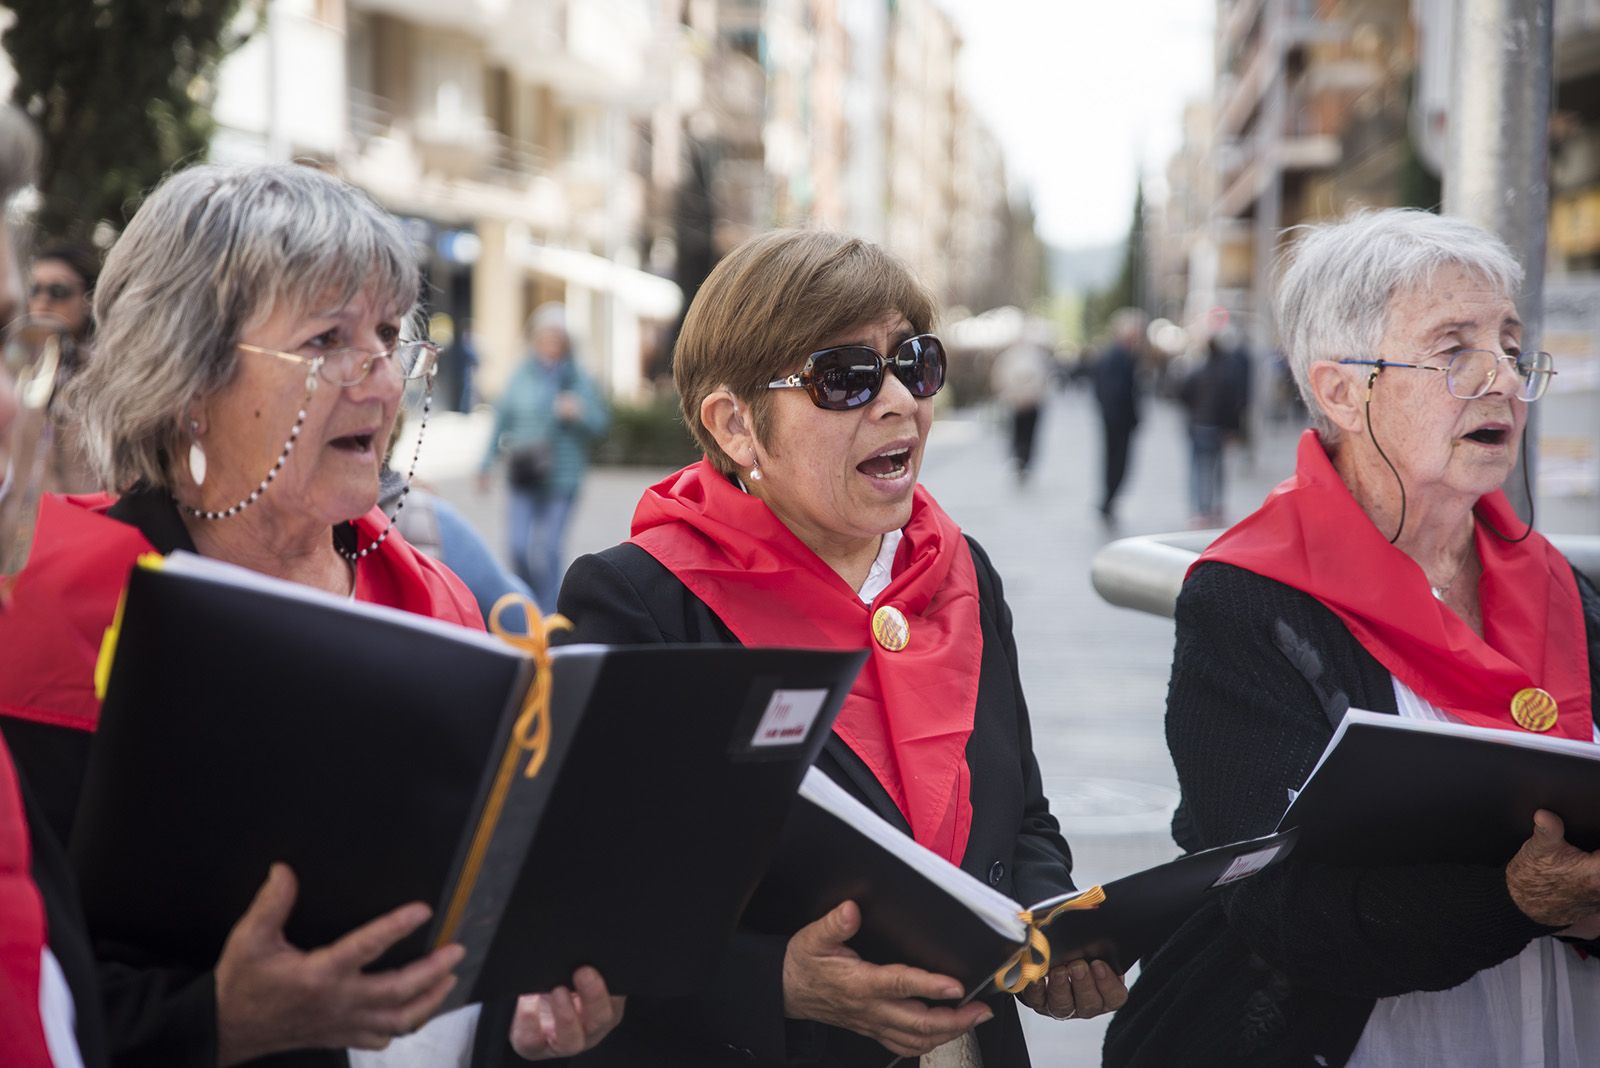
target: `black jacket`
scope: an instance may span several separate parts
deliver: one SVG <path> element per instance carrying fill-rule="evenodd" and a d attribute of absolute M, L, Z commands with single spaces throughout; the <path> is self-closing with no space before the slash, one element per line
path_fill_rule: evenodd
<path fill-rule="evenodd" d="M 1070 854 L 1044 798 L 1019 677 L 1010 617 L 996 572 L 981 548 L 969 541 L 980 587 L 983 653 L 974 729 L 966 753 L 971 773 L 972 827 L 962 868 L 1025 903 L 1070 889 Z M 798 1062 L 881 1068 L 892 1057 L 882 1046 L 839 1029 L 787 1021 L 783 1015 L 781 975 L 786 939 L 743 932 L 736 935 L 710 988 L 697 998 L 655 1001 L 630 999 L 622 1026 L 598 1048 L 572 1062 L 587 1068 L 662 1066 L 769 1065 Z M 577 560 L 567 574 L 558 606 L 576 624 L 573 640 L 615 643 L 682 642 L 734 643 L 737 639 L 673 574 L 637 546 L 623 545 Z M 880 815 L 909 833 L 906 821 L 880 784 L 842 740 L 831 737 L 817 765 Z M 996 1018 L 976 1030 L 986 1068 L 1021 1068 L 1029 1063 L 1014 998 L 1002 995 L 988 999 Z M 502 1026 L 486 1017 L 482 1026 Z"/>
<path fill-rule="evenodd" d="M 1106 1066 L 1338 1066 L 1348 1061 L 1377 999 L 1415 991 L 1448 989 L 1519 953 L 1533 939 L 1553 931 L 1524 917 L 1510 898 L 1503 867 L 1438 864 L 1357 869 L 1291 860 L 1216 895 L 1150 959 L 1106 1034 Z M 1231 565 L 1207 562 L 1193 571 L 1178 600 L 1176 649 L 1168 699 L 1167 734 L 1182 793 L 1173 836 L 1187 852 L 1271 832 L 1287 804 L 1288 791 L 1302 785 L 1348 707 L 1396 713 L 1392 676 L 1323 604 L 1303 592 Z M 1600 594 L 1579 574 L 1593 691 L 1600 693 Z"/>

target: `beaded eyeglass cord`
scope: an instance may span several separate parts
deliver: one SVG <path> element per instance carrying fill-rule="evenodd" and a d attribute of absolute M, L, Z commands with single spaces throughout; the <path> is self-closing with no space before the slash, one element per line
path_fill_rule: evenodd
<path fill-rule="evenodd" d="M 229 518 L 241 512 L 259 500 L 287 462 L 294 449 L 306 418 L 311 399 L 316 389 L 320 364 L 319 360 L 307 373 L 305 394 L 293 425 L 277 459 L 257 486 L 245 497 L 226 509 L 218 510 L 199 509 L 180 501 L 176 502 L 183 512 L 194 518 L 214 521 Z M 376 551 L 389 537 L 411 488 L 431 408 L 433 374 L 426 375 L 426 385 L 416 443 L 403 488 L 384 530 L 370 545 L 355 551 L 347 550 L 336 542 L 335 547 L 341 556 L 353 563 Z"/>

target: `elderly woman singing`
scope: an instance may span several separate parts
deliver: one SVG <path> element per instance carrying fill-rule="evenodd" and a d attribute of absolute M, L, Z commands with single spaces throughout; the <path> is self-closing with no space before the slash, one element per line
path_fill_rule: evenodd
<path fill-rule="evenodd" d="M 406 544 L 376 505 L 380 462 L 408 381 L 429 383 L 437 354 L 431 344 L 409 338 L 421 280 L 408 241 L 393 218 L 340 180 L 305 166 L 197 167 L 172 176 L 145 201 L 110 254 L 95 294 L 99 356 L 71 380 L 64 402 L 100 475 L 119 495 L 44 499 L 30 562 L 16 579 L 10 610 L 0 616 L 0 727 L 58 834 L 69 836 L 87 746 L 98 719 L 92 659 L 132 564 L 140 553 L 184 549 L 330 592 L 482 629 L 478 609 L 459 579 Z M 449 990 L 461 947 L 448 945 L 399 970 L 369 974 L 364 966 L 428 919 L 426 905 L 407 904 L 324 947 L 296 948 L 282 934 L 297 892 L 293 872 L 278 864 L 235 926 L 213 970 L 200 975 L 171 965 L 170 949 L 159 945 L 101 947 L 112 1058 L 126 1065 L 227 1065 L 291 1051 L 281 1065 L 344 1063 L 343 1046 L 375 1051 L 425 1023 Z M 524 999 L 510 1026 L 511 1047 L 524 1057 L 577 1052 L 606 1034 L 621 1008 L 589 968 L 575 978 L 576 988 Z M 391 1064 L 434 1064 L 472 1038 L 470 1008 L 397 1045 Z"/>
<path fill-rule="evenodd" d="M 1528 412 L 1556 373 L 1548 353 L 1524 351 L 1515 300 L 1522 272 L 1502 242 L 1475 225 L 1422 212 L 1391 209 L 1308 230 L 1295 246 L 1279 292 L 1279 325 L 1292 369 L 1316 425 L 1301 438 L 1296 473 L 1201 556 L 1178 598 L 1176 646 L 1166 728 L 1183 795 L 1173 834 L 1186 850 L 1270 831 L 1349 707 L 1595 742 L 1595 690 L 1600 681 L 1600 593 L 1517 514 L 1499 489 L 1516 466 Z M 1584 1066 L 1600 1063 L 1599 857 L 1566 843 L 1558 814 L 1539 812 L 1525 844 L 1502 865 L 1431 864 L 1358 868 L 1295 860 L 1218 896 L 1150 958 L 1106 1042 L 1106 1065 Z M 1553 717 L 1528 716 L 1530 692 L 1557 711 Z"/>

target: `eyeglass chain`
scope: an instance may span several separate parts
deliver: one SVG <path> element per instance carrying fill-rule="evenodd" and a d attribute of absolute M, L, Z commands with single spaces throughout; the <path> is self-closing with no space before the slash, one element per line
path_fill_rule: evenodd
<path fill-rule="evenodd" d="M 279 455 L 269 471 L 249 495 L 228 508 L 216 511 L 199 509 L 178 501 L 179 507 L 191 517 L 213 521 L 228 518 L 239 513 L 257 501 L 275 479 L 287 461 L 303 428 L 311 398 L 317 387 L 317 370 L 315 366 L 308 374 L 306 393 L 294 423 Z M 432 375 L 428 376 L 417 440 L 405 483 L 393 514 L 388 517 L 388 524 L 378 538 L 365 548 L 352 552 L 335 543 L 336 552 L 353 564 L 378 549 L 388 538 L 409 493 L 417 465 L 431 407 L 432 391 Z"/>

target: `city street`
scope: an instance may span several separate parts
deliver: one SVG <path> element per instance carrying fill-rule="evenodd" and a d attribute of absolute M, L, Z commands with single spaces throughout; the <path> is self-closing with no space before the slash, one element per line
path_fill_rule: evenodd
<path fill-rule="evenodd" d="M 1098 416 L 1087 394 L 1074 392 L 1056 397 L 1042 418 L 1038 456 L 1030 483 L 1019 488 L 1006 463 L 998 416 L 965 413 L 935 420 L 922 479 L 956 520 L 985 546 L 1005 581 L 1045 787 L 1075 854 L 1075 881 L 1085 887 L 1176 856 L 1167 827 L 1177 794 L 1161 726 L 1173 631 L 1169 620 L 1110 606 L 1095 595 L 1088 577 L 1093 553 L 1111 537 L 1184 529 L 1187 518 L 1187 458 L 1181 414 L 1165 402 L 1150 401 L 1139 431 L 1117 532 L 1107 532 L 1096 510 L 1100 456 Z M 487 425 L 478 415 L 430 427 L 422 470 L 436 488 L 465 510 L 499 552 L 503 550 L 503 502 L 499 491 L 478 496 L 469 474 L 482 454 Z M 639 492 L 664 472 L 641 469 L 595 468 L 578 507 L 568 548 L 571 555 L 603 548 L 623 538 Z M 1104 1021 L 1056 1023 L 1026 1012 L 1024 1018 L 1036 1066 L 1097 1065 Z M 1231 518 L 1243 514 L 1292 468 L 1296 430 L 1284 427 L 1261 444 L 1254 473 L 1241 476 L 1242 456 L 1232 456 L 1228 497 Z"/>

